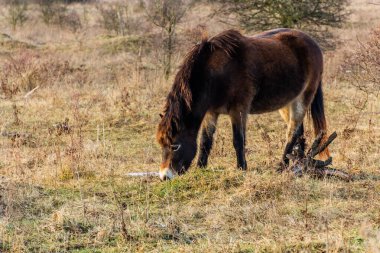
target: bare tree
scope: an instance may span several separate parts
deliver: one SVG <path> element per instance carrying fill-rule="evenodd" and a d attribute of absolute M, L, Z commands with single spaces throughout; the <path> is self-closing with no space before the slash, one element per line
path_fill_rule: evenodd
<path fill-rule="evenodd" d="M 28 18 L 26 13 L 28 5 L 26 0 L 6 0 L 5 2 L 8 6 L 8 12 L 6 17 L 8 21 L 11 25 L 13 30 L 16 30 L 17 25 L 21 26 L 26 22 Z"/>
<path fill-rule="evenodd" d="M 171 72 L 172 64 L 172 59 L 176 44 L 176 32 L 177 26 L 181 21 L 185 15 L 187 10 L 193 5 L 194 1 L 192 0 L 147 0 L 145 3 L 146 12 L 149 20 L 155 25 L 161 28 L 164 36 L 163 47 L 164 53 L 164 57 L 163 61 L 165 78 L 168 79 Z"/>
<path fill-rule="evenodd" d="M 308 32 L 317 38 L 325 46 L 331 46 L 334 44 L 331 41 L 332 35 L 329 31 L 329 27 L 340 27 L 345 20 L 348 14 L 346 8 L 348 5 L 348 0 L 262 0 L 249 1 L 247 0 L 217 0 L 217 2 L 222 4 L 220 9 L 223 14 L 235 14 L 241 26 L 247 30 L 264 30 L 281 27 L 301 29 Z"/>

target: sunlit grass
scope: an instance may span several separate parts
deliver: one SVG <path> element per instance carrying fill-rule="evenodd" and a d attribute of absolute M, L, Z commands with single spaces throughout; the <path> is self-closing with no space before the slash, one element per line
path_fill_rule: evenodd
<path fill-rule="evenodd" d="M 325 52 L 325 100 L 329 131 L 338 131 L 338 137 L 331 146 L 335 167 L 358 176 L 354 182 L 344 182 L 334 179 L 317 180 L 309 177 L 297 178 L 288 173 L 279 174 L 275 171 L 284 146 L 286 126 L 277 112 L 249 117 L 247 128 L 247 152 L 248 170 L 245 172 L 235 169 L 236 159 L 232 144 L 231 125 L 227 116 L 220 117 L 208 168 L 202 169 L 192 166 L 188 173 L 171 181 L 161 182 L 156 177 L 129 177 L 129 172 L 158 172 L 161 152 L 155 140 L 155 133 L 166 94 L 170 86 L 170 81 L 165 81 L 161 73 L 159 45 L 147 43 L 139 34 L 124 37 L 106 35 L 95 23 L 96 17 L 89 18 L 93 28 L 75 34 L 56 27 L 47 27 L 39 23 L 12 31 L 7 30 L 5 21 L 0 17 L 0 27 L 13 36 L 5 42 L 0 36 L 0 49 L 14 58 L 24 54 L 36 55 L 29 66 L 32 71 L 41 61 L 55 67 L 49 75 L 38 75 L 41 79 L 31 79 L 32 84 L 41 87 L 26 99 L 24 89 L 10 98 L 0 99 L 0 252 L 278 252 L 377 252 L 379 248 L 380 208 L 379 154 L 380 144 L 380 119 L 376 116 L 380 108 L 379 100 L 371 97 L 367 109 L 361 113 L 355 105 L 361 97 L 355 88 L 335 77 L 345 51 L 356 45 L 356 35 L 363 39 L 379 17 L 379 11 L 358 0 L 353 5 L 357 10 L 353 17 L 353 22 L 337 32 L 348 42 L 333 52 Z M 206 8 L 192 14 L 187 22 L 181 24 L 180 36 L 207 12 Z M 175 57 L 177 64 L 188 47 L 185 41 Z M 23 133 L 31 136 L 27 138 L 12 138 L 2 133 Z M 221 29 L 221 24 L 213 20 L 210 24 L 209 31 Z M 68 117 L 69 131 L 59 128 Z M 309 144 L 312 137 L 309 123 L 306 132 Z M 17 105 L 19 123 L 15 121 L 14 103 Z M 10 60 L 0 54 L 0 65 Z M 263 132 L 269 136 L 269 141 L 262 138 Z M 372 22 L 364 22 L 367 14 Z M 24 77 L 16 75 L 15 82 Z M 359 16 L 363 21 L 355 21 Z"/>

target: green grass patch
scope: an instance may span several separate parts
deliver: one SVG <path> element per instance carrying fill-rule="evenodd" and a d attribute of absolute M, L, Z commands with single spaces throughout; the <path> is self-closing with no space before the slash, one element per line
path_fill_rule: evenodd
<path fill-rule="evenodd" d="M 174 180 L 169 181 L 158 184 L 152 190 L 153 194 L 161 198 L 165 198 L 169 196 L 177 200 L 182 201 L 189 200 L 206 196 L 210 196 L 210 193 L 221 190 L 226 191 L 232 188 L 240 186 L 244 180 L 244 172 L 236 171 L 233 172 L 225 170 L 219 169 L 195 169 L 181 177 L 174 178 Z"/>

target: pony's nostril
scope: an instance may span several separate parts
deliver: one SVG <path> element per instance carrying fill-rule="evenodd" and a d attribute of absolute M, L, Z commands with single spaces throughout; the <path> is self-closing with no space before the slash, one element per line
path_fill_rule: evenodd
<path fill-rule="evenodd" d="M 165 174 L 161 179 L 163 181 L 165 181 L 169 179 Z"/>

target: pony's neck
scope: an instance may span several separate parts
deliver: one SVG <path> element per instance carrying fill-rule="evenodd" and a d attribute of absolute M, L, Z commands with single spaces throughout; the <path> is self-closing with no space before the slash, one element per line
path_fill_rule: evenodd
<path fill-rule="evenodd" d="M 209 107 L 209 101 L 208 94 L 206 94 L 203 90 L 205 87 L 204 85 L 202 90 L 193 91 L 192 90 L 193 95 L 193 99 L 190 111 L 185 115 L 187 115 L 185 119 L 184 118 L 185 127 L 190 131 L 191 131 L 196 137 L 199 130 L 206 113 L 208 111 Z"/>

